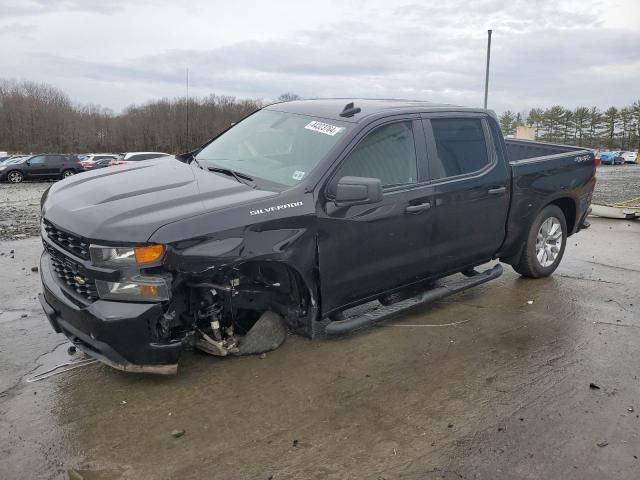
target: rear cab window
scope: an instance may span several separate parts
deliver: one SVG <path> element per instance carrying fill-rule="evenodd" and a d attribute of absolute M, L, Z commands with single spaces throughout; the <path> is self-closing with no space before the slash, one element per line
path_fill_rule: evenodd
<path fill-rule="evenodd" d="M 485 132 L 483 119 L 474 117 L 452 118 L 431 118 L 425 126 L 428 140 L 431 133 L 433 146 L 430 150 L 429 161 L 429 172 L 431 180 L 436 180 L 479 172 L 488 166 L 491 162 Z M 428 127 L 429 123 L 431 127 L 431 132 Z"/>

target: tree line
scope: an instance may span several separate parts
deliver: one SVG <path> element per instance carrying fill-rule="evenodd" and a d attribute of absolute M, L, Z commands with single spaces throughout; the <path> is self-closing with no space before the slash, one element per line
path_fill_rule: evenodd
<path fill-rule="evenodd" d="M 96 105 L 77 105 L 62 91 L 44 83 L 4 80 L 0 79 L 0 150 L 18 153 L 50 152 L 67 153 L 144 151 L 183 152 L 198 146 L 264 105 L 262 99 L 239 99 L 229 96 L 210 95 L 206 97 L 162 99 L 141 105 L 132 105 L 117 114 L 110 110 Z M 640 100 L 631 105 L 621 108 L 611 107 L 603 111 L 595 107 L 579 107 L 572 110 L 558 105 L 546 109 L 534 108 L 527 113 L 503 112 L 499 118 L 504 135 L 513 135 L 520 124 L 534 127 L 536 139 L 552 142 L 572 144 L 594 148 L 633 150 L 640 149 Z M 278 101 L 294 100 L 301 97 L 292 93 L 282 93 Z"/>
<path fill-rule="evenodd" d="M 640 100 L 621 108 L 612 106 L 603 111 L 595 107 L 578 107 L 572 110 L 559 105 L 545 109 L 539 108 L 533 108 L 527 113 L 515 113 L 509 110 L 502 113 L 499 118 L 501 129 L 505 135 L 514 135 L 518 126 L 528 126 L 533 128 L 537 140 L 596 148 L 605 148 L 613 150 L 640 150 Z"/>
<path fill-rule="evenodd" d="M 67 153 L 145 151 L 157 151 L 176 153 L 187 151 L 203 143 L 262 106 L 263 102 L 258 99 L 239 99 L 229 96 L 210 95 L 202 98 L 186 98 L 162 99 L 142 105 L 131 105 L 118 114 L 97 105 L 75 105 L 64 92 L 47 84 L 24 81 L 0 80 L 0 150 L 16 153 L 50 152 Z"/>

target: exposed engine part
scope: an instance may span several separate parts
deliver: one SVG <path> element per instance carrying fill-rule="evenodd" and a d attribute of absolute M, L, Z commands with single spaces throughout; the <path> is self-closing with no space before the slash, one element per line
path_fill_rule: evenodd
<path fill-rule="evenodd" d="M 195 348 L 216 356 L 259 354 L 276 349 L 285 341 L 288 330 L 298 333 L 306 334 L 310 324 L 309 317 L 314 311 L 308 291 L 294 272 L 283 264 L 264 262 L 252 262 L 213 270 L 211 276 L 194 278 L 183 277 L 183 288 L 176 292 L 164 315 L 157 323 L 158 337 L 162 339 L 179 339 L 186 348 Z"/>
<path fill-rule="evenodd" d="M 204 294 L 202 299 L 199 304 L 200 308 L 196 311 L 195 318 L 196 327 L 198 335 L 193 346 L 207 353 L 218 356 L 225 356 L 231 353 L 237 352 L 237 340 L 233 332 L 233 326 L 227 318 L 227 325 L 223 326 L 225 307 L 225 296 L 232 292 L 227 291 L 223 291 L 221 296 L 211 283 L 202 283 L 197 285 L 208 289 Z"/>
<path fill-rule="evenodd" d="M 195 340 L 195 347 L 209 354 L 217 356 L 226 356 L 231 353 L 237 353 L 238 349 L 233 336 L 223 340 L 217 341 L 202 331 L 199 331 L 201 337 Z"/>
<path fill-rule="evenodd" d="M 187 286 L 194 288 L 209 288 L 213 290 L 213 291 L 220 290 L 229 292 L 234 290 L 234 287 L 238 285 L 238 283 L 235 284 L 225 285 L 207 282 L 202 282 L 200 283 L 190 284 Z"/>

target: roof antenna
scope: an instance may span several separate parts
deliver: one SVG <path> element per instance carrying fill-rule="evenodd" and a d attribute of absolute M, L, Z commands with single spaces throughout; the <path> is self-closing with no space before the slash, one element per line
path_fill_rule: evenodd
<path fill-rule="evenodd" d="M 356 114 L 361 112 L 361 108 L 357 107 L 354 107 L 354 102 L 349 102 L 351 103 L 346 104 L 343 110 L 340 114 L 341 117 L 351 117 Z"/>

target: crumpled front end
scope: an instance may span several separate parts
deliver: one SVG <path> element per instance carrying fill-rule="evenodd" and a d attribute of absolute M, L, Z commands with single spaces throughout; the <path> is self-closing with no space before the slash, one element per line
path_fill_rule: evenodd
<path fill-rule="evenodd" d="M 162 306 L 158 304 L 123 302 L 114 302 L 102 300 L 91 301 L 86 297 L 86 293 L 72 290 L 67 282 L 63 282 L 50 253 L 46 249 L 40 259 L 40 273 L 44 290 L 39 296 L 43 309 L 52 326 L 56 332 L 64 333 L 74 345 L 87 354 L 117 369 L 130 372 L 140 372 L 160 374 L 176 374 L 179 356 L 182 350 L 181 341 L 159 342 L 152 332 L 150 328 L 163 313 Z"/>
<path fill-rule="evenodd" d="M 52 223 L 45 217 L 42 230 L 44 248 L 40 267 L 43 289 L 39 299 L 54 330 L 65 334 L 79 349 L 109 365 L 125 371 L 171 374 L 176 372 L 181 351 L 197 349 L 216 356 L 257 354 L 277 348 L 284 342 L 288 330 L 310 336 L 317 310 L 314 293 L 295 266 L 298 254 L 306 258 L 307 273 L 314 268 L 315 236 L 313 231 L 282 229 L 255 231 L 248 227 L 233 230 L 233 241 L 229 241 L 228 233 L 168 244 L 152 244 L 137 246 L 95 244 Z M 138 266 L 140 251 L 151 254 L 157 246 L 159 257 Z"/>

